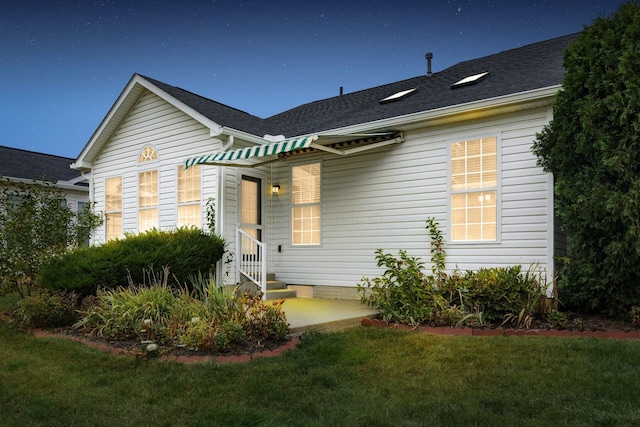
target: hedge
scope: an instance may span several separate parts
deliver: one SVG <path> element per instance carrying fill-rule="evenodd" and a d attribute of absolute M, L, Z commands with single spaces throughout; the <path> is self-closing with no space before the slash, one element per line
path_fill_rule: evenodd
<path fill-rule="evenodd" d="M 145 281 L 145 272 L 152 268 L 156 273 L 165 267 L 169 267 L 171 275 L 177 279 L 171 281 L 170 285 L 187 285 L 189 276 L 200 273 L 207 274 L 223 256 L 225 249 L 225 242 L 220 236 L 208 234 L 194 227 L 188 228 L 184 227 L 173 231 L 162 231 L 155 229 L 136 235 L 128 235 L 124 238 L 110 241 L 102 245 L 76 249 L 58 257 L 53 258 L 39 270 L 38 279 L 40 285 L 45 288 L 58 290 L 73 291 L 83 296 L 94 295 L 98 287 L 110 289 L 120 286 L 129 286 L 129 275 L 135 284 L 139 284 Z"/>

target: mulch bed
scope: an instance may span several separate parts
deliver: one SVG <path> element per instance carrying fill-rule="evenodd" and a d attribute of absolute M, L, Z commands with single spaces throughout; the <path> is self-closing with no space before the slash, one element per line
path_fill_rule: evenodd
<path fill-rule="evenodd" d="M 462 327 L 411 326 L 397 323 L 392 323 L 379 319 L 364 318 L 361 325 L 365 327 L 380 327 L 419 331 L 438 335 L 475 336 L 547 336 L 613 338 L 620 339 L 640 339 L 640 328 L 626 322 L 593 315 L 580 315 L 572 313 L 563 313 L 567 318 L 566 327 L 556 328 L 539 318 L 534 320 L 529 329 L 516 329 L 498 324 L 486 324 L 482 326 Z M 292 336 L 286 341 L 248 341 L 225 352 L 217 350 L 197 350 L 165 346 L 158 346 L 160 358 L 186 363 L 214 362 L 219 363 L 243 363 L 257 358 L 279 356 L 284 352 L 296 348 L 300 342 L 299 336 Z M 87 335 L 81 331 L 71 328 L 61 328 L 48 330 L 36 330 L 30 331 L 37 337 L 55 337 L 75 341 L 114 354 L 124 354 L 140 358 L 150 358 L 146 348 L 147 344 L 137 340 L 107 341 L 103 339 Z M 10 322 L 10 312 L 0 313 L 0 322 Z"/>
<path fill-rule="evenodd" d="M 415 327 L 397 323 L 392 323 L 379 319 L 363 319 L 362 325 L 368 327 L 380 327 L 410 330 L 417 330 L 432 334 L 443 335 L 490 336 L 546 336 L 579 337 L 609 338 L 624 339 L 640 339 L 640 328 L 626 322 L 595 315 L 586 315 L 571 313 L 563 313 L 567 319 L 566 327 L 555 327 L 541 318 L 534 319 L 528 329 L 510 327 L 509 325 L 489 324 L 478 326 L 454 327 L 443 327 L 423 325 Z"/>
<path fill-rule="evenodd" d="M 241 344 L 226 351 L 215 350 L 194 350 L 184 347 L 158 346 L 158 354 L 160 358 L 186 363 L 211 362 L 222 363 L 247 362 L 260 357 L 272 357 L 281 355 L 285 351 L 296 348 L 300 341 L 299 336 L 291 336 L 287 340 L 281 341 L 266 340 L 268 341 L 247 340 Z M 52 337 L 71 340 L 113 354 L 122 354 L 140 358 L 150 358 L 146 348 L 149 343 L 144 343 L 139 339 L 134 339 L 111 341 L 85 334 L 80 330 L 69 327 L 66 328 L 46 329 L 36 329 L 29 331 L 35 336 L 41 338 Z M 11 319 L 11 312 L 0 312 L 0 322 L 9 323 Z"/>
<path fill-rule="evenodd" d="M 299 337 L 291 337 L 285 341 L 261 341 L 249 340 L 226 351 L 212 350 L 195 350 L 182 347 L 175 347 L 158 345 L 157 356 L 161 359 L 173 360 L 184 363 L 194 363 L 209 362 L 224 363 L 245 362 L 262 357 L 272 357 L 281 355 L 285 351 L 296 348 L 300 341 Z M 30 331 L 37 337 L 53 337 L 72 340 L 112 354 L 123 354 L 141 358 L 149 359 L 157 357 L 146 351 L 148 342 L 142 342 L 138 339 L 134 339 L 111 341 L 88 335 L 72 328 L 57 328 L 59 329 L 43 330 L 39 329 Z"/>

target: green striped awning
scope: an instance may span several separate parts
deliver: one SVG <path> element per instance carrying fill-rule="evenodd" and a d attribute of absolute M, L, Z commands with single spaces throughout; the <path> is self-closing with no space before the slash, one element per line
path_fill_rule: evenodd
<path fill-rule="evenodd" d="M 264 157 L 306 148 L 318 137 L 314 135 L 306 137 L 287 139 L 282 141 L 239 149 L 214 153 L 193 157 L 186 159 L 184 165 L 185 169 L 195 165 L 212 163 L 217 162 L 242 160 L 259 157 Z"/>

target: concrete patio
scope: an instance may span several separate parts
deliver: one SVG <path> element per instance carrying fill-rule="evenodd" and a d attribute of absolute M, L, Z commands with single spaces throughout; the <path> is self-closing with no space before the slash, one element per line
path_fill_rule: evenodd
<path fill-rule="evenodd" d="M 291 298 L 284 301 L 283 308 L 290 326 L 290 331 L 294 334 L 303 332 L 311 329 L 322 332 L 345 329 L 346 328 L 360 325 L 363 318 L 373 318 L 378 316 L 378 311 L 372 308 L 361 304 L 359 300 L 342 300 L 311 298 Z"/>

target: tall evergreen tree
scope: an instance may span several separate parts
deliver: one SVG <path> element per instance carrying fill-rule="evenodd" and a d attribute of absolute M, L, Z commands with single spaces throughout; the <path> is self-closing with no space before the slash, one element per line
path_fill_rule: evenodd
<path fill-rule="evenodd" d="M 622 313 L 631 306 L 640 304 L 640 7 L 637 0 L 623 5 L 610 18 L 600 17 L 584 30 L 564 55 L 565 76 L 563 86 L 554 105 L 554 120 L 538 134 L 533 149 L 541 166 L 554 175 L 556 211 L 569 237 L 570 253 L 559 283 L 560 299 L 574 308 L 613 315 Z"/>

